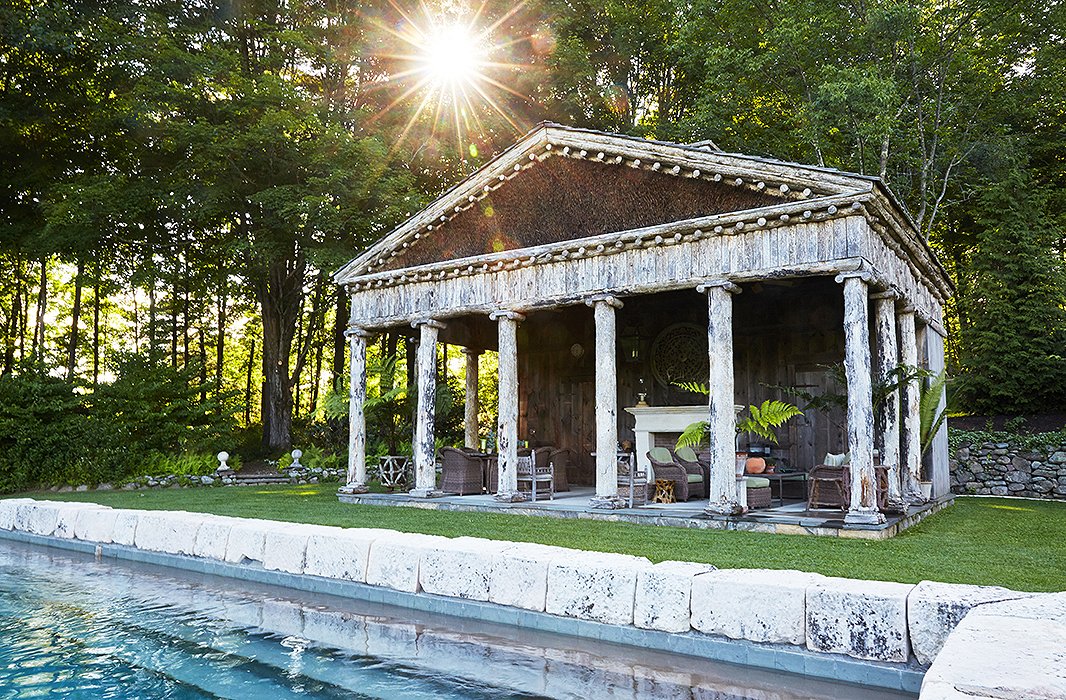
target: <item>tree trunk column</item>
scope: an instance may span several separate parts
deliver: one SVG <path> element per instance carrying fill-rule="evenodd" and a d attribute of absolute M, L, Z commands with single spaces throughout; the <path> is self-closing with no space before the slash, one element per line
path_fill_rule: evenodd
<path fill-rule="evenodd" d="M 342 490 L 346 493 L 367 493 L 366 452 L 366 428 L 364 407 L 366 399 L 366 384 L 367 376 L 366 361 L 367 339 L 369 334 L 363 329 L 355 326 L 350 326 L 345 332 L 350 348 L 349 434 L 349 454 L 346 484 Z"/>
<path fill-rule="evenodd" d="M 478 389 L 479 381 L 479 357 L 482 351 L 471 348 L 465 348 L 461 351 L 466 355 L 465 384 L 465 411 L 464 415 L 465 433 L 464 445 L 468 448 L 477 449 L 479 445 L 479 426 L 478 422 L 479 406 Z"/>
<path fill-rule="evenodd" d="M 920 487 L 921 460 L 920 409 L 919 404 L 920 392 L 919 383 L 923 380 L 916 378 L 908 382 L 903 391 L 903 453 L 902 494 L 906 503 L 916 505 L 924 503 L 925 499 Z M 897 318 L 899 326 L 901 362 L 909 368 L 918 368 L 918 348 L 916 330 L 915 310 L 913 306 L 905 306 L 899 310 Z"/>
<path fill-rule="evenodd" d="M 490 318 L 498 323 L 498 348 L 499 362 L 497 451 L 498 455 L 498 489 L 495 498 L 500 501 L 513 502 L 524 500 L 524 496 L 518 490 L 517 469 L 518 383 L 517 356 L 517 325 L 526 317 L 513 311 L 498 311 L 490 314 Z"/>
<path fill-rule="evenodd" d="M 438 331 L 446 326 L 442 323 L 429 319 L 414 321 L 411 326 L 419 328 L 420 338 L 417 353 L 417 380 L 418 394 L 413 449 L 415 480 L 415 488 L 409 492 L 411 496 L 426 498 L 442 495 L 436 488 L 435 451 L 434 428 L 435 414 L 437 343 Z"/>
<path fill-rule="evenodd" d="M 617 469 L 618 427 L 617 423 L 616 310 L 622 307 L 622 302 L 612 296 L 599 296 L 586 301 L 586 305 L 593 307 L 596 338 L 595 392 L 596 438 L 596 502 L 592 505 L 612 507 L 617 499 Z"/>
<path fill-rule="evenodd" d="M 706 513 L 716 515 L 734 515 L 742 512 L 744 507 L 739 490 L 743 485 L 736 475 L 736 424 L 733 353 L 732 295 L 740 292 L 740 287 L 724 280 L 697 286 L 697 291 L 706 294 L 708 302 L 709 388 L 708 419 L 711 460 L 710 466 L 709 499 Z"/>
<path fill-rule="evenodd" d="M 885 504 L 894 510 L 902 510 L 904 506 L 901 489 L 900 434 L 900 392 L 897 388 L 886 396 L 881 408 L 882 442 L 882 462 L 888 469 L 888 485 Z M 875 301 L 876 329 L 878 345 L 878 370 L 882 381 L 897 381 L 890 376 L 900 363 L 897 335 L 895 304 L 899 296 L 893 289 L 886 292 L 870 295 Z"/>
<path fill-rule="evenodd" d="M 844 287 L 845 370 L 848 391 L 847 408 L 851 482 L 850 507 L 845 517 L 845 524 L 852 525 L 880 524 L 885 521 L 877 506 L 876 475 L 873 462 L 874 420 L 872 400 L 872 384 L 867 280 L 869 275 L 861 270 L 838 275 L 837 279 Z"/>

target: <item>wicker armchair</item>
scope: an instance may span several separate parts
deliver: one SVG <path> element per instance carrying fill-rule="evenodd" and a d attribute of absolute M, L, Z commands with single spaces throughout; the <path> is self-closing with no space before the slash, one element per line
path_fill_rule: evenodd
<path fill-rule="evenodd" d="M 696 469 L 703 475 L 704 495 L 707 495 L 710 476 L 709 460 L 704 460 L 699 457 L 691 447 L 683 447 L 673 451 L 675 461 L 682 466 L 690 473 L 697 473 Z"/>
<path fill-rule="evenodd" d="M 556 492 L 565 491 L 570 491 L 567 476 L 567 471 L 572 464 L 576 464 L 577 456 L 573 449 L 565 448 L 551 450 L 548 458 L 554 467 L 554 483 Z"/>
<path fill-rule="evenodd" d="M 482 460 L 456 448 L 446 447 L 440 450 L 442 467 L 441 490 L 447 493 L 455 493 L 459 495 L 478 494 L 482 493 L 484 488 L 484 470 Z"/>
<path fill-rule="evenodd" d="M 701 468 L 697 467 L 691 472 L 677 462 L 671 452 L 666 448 L 658 447 L 650 450 L 647 454 L 654 473 L 654 479 L 666 479 L 674 481 L 674 496 L 678 502 L 684 502 L 695 496 L 703 497 L 705 493 L 705 487 Z M 689 477 L 690 472 L 695 478 L 690 481 Z M 649 476 L 649 482 L 653 478 Z"/>

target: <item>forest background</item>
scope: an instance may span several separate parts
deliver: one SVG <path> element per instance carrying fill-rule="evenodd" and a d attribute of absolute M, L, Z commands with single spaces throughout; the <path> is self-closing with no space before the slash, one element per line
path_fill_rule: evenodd
<path fill-rule="evenodd" d="M 711 139 L 723 149 L 879 175 L 896 192 L 958 286 L 948 317 L 952 410 L 1006 415 L 1066 410 L 1066 5 L 1005 0 L 530 0 L 523 3 L 305 0 L 0 0 L 0 328 L 0 487 L 112 481 L 136 474 L 211 470 L 221 448 L 245 460 L 274 459 L 297 443 L 321 466 L 345 463 L 345 300 L 328 279 L 332 271 L 543 119 L 683 143 Z M 412 35 L 434 23 L 470 23 L 483 29 L 486 58 L 477 88 L 456 96 L 411 71 Z M 371 453 L 402 451 L 411 424 L 405 337 L 387 334 L 371 349 Z M 461 361 L 446 349 L 438 403 L 440 440 L 461 436 Z M 493 382 L 482 377 L 483 424 L 492 424 Z"/>

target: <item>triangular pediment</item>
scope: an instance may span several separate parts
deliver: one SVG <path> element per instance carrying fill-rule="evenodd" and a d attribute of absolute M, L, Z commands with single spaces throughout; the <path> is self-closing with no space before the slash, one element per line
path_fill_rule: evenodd
<path fill-rule="evenodd" d="M 364 275 L 553 244 L 705 217 L 751 210 L 819 196 L 871 190 L 871 179 L 846 173 L 720 152 L 707 145 L 687 146 L 545 124 L 530 133 L 336 273 L 338 283 Z"/>

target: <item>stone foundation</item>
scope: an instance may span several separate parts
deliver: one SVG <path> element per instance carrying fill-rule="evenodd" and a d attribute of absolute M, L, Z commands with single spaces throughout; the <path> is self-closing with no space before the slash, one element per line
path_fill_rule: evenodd
<path fill-rule="evenodd" d="M 1066 443 L 1060 441 L 1040 449 L 1024 449 L 1007 442 L 960 443 L 950 455 L 951 488 L 955 494 L 1006 496 L 1012 496 L 1059 500 L 1066 500 Z"/>

